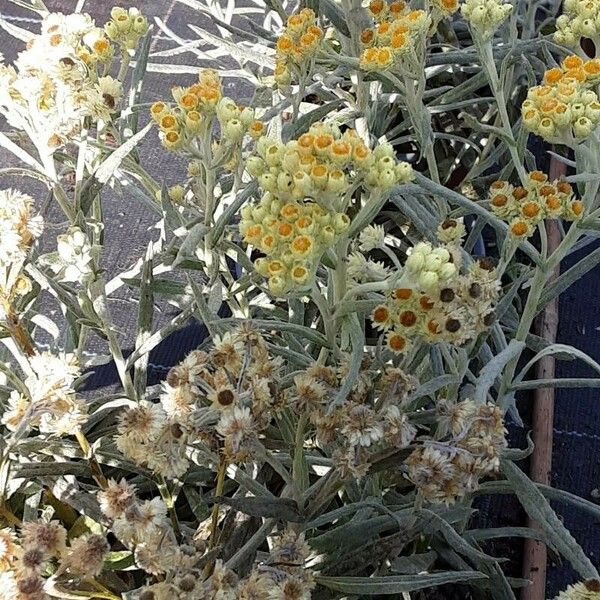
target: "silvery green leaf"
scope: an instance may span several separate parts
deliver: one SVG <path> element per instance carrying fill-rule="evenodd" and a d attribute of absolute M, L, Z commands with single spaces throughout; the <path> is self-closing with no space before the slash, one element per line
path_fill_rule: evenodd
<path fill-rule="evenodd" d="M 571 359 L 575 357 L 583 361 L 598 373 L 600 373 L 600 364 L 598 363 L 588 355 L 582 351 L 570 345 L 554 343 L 549 345 L 537 353 L 523 368 L 515 378 L 515 382 L 521 382 L 529 370 L 536 362 L 545 356 L 564 354 L 568 356 Z"/>
<path fill-rule="evenodd" d="M 0 27 L 12 36 L 17 39 L 23 42 L 27 43 L 33 39 L 34 34 L 26 29 L 17 26 L 9 22 L 0 15 Z"/>
<path fill-rule="evenodd" d="M 468 538 L 474 541 L 485 541 L 493 539 L 514 538 L 521 538 L 532 539 L 541 541 L 550 546 L 552 546 L 549 538 L 544 533 L 529 527 L 500 527 L 496 528 L 492 528 L 474 529 L 468 530 L 465 534 Z"/>
<path fill-rule="evenodd" d="M 105 184 L 109 181 L 121 164 L 124 159 L 137 145 L 150 130 L 154 125 L 149 122 L 145 127 L 123 143 L 106 158 L 94 172 L 93 177 L 101 184 Z"/>
<path fill-rule="evenodd" d="M 135 362 L 142 354 L 148 353 L 165 339 L 172 333 L 184 326 L 186 322 L 190 319 L 194 312 L 195 306 L 193 302 L 189 302 L 183 311 L 162 328 L 154 333 L 139 346 L 128 358 L 126 364 L 128 370 Z"/>
<path fill-rule="evenodd" d="M 487 402 L 487 396 L 490 389 L 493 386 L 496 379 L 502 372 L 507 363 L 519 356 L 522 351 L 525 347 L 525 343 L 513 339 L 504 350 L 497 355 L 488 363 L 484 366 L 479 375 L 474 394 L 474 400 L 476 403 L 483 404 Z"/>
<path fill-rule="evenodd" d="M 154 294 L 168 296 L 175 298 L 183 296 L 189 292 L 188 288 L 185 284 L 174 281 L 159 278 L 155 278 L 149 285 L 150 289 Z M 140 288 L 141 284 L 141 278 L 123 278 L 122 281 L 127 285 L 133 288 Z"/>
<path fill-rule="evenodd" d="M 350 37 L 350 32 L 347 24 L 348 16 L 343 14 L 343 12 L 339 5 L 333 0 L 319 0 L 319 11 L 324 15 L 332 22 L 336 29 L 336 31 L 347 37 Z"/>
<path fill-rule="evenodd" d="M 443 388 L 457 383 L 457 378 L 453 375 L 442 375 L 433 378 L 420 385 L 419 387 L 408 396 L 408 401 L 415 400 L 433 394 Z"/>
<path fill-rule="evenodd" d="M 141 276 L 140 295 L 138 307 L 138 315 L 137 330 L 135 344 L 135 349 L 138 350 L 150 337 L 152 330 L 154 307 L 154 299 L 152 290 L 154 254 L 152 241 L 148 245 L 142 268 Z M 147 378 L 147 371 L 149 356 L 148 352 L 140 355 L 139 359 L 134 364 L 134 387 L 139 399 L 143 398 L 146 386 Z"/>
<path fill-rule="evenodd" d="M 537 308 L 538 312 L 542 311 L 550 302 L 566 290 L 573 284 L 580 279 L 597 266 L 600 262 L 600 248 L 596 248 L 565 272 L 560 274 L 558 278 L 548 284 L 544 289 Z"/>
<path fill-rule="evenodd" d="M 269 518 L 276 518 L 286 522 L 292 522 L 297 523 L 302 522 L 304 518 L 300 511 L 296 501 L 288 498 L 255 498 L 251 497 L 241 498 L 216 497 L 207 499 L 219 504 L 224 504 L 238 511 L 251 516 Z"/>
<path fill-rule="evenodd" d="M 216 314 L 221 307 L 224 301 L 224 291 L 222 282 L 220 278 L 218 278 L 213 284 L 210 290 L 207 301 L 208 309 L 212 312 Z"/>
<path fill-rule="evenodd" d="M 261 66 L 273 69 L 275 68 L 275 61 L 272 56 L 273 52 L 268 48 L 259 44 L 253 44 L 252 50 L 234 43 L 212 34 L 189 23 L 188 27 L 194 31 L 200 38 L 224 50 L 231 56 L 242 63 L 249 61 Z"/>
<path fill-rule="evenodd" d="M 183 491 L 191 510 L 198 521 L 201 522 L 209 516 L 211 512 L 207 504 L 195 488 L 184 486 Z"/>
<path fill-rule="evenodd" d="M 128 101 L 128 106 L 131 107 L 139 103 L 142 91 L 143 81 L 147 66 L 149 53 L 153 38 L 151 25 L 138 46 L 136 63 L 133 71 L 131 84 Z M 138 129 L 138 112 L 132 112 L 125 121 L 126 125 L 122 128 L 122 135 L 125 129 L 130 129 L 134 134 Z"/>
<path fill-rule="evenodd" d="M 304 114 L 294 122 L 285 124 L 281 135 L 284 141 L 296 138 L 301 134 L 307 131 L 311 125 L 321 120 L 333 111 L 339 108 L 343 105 L 343 100 L 339 99 L 336 99 L 310 111 Z"/>
<path fill-rule="evenodd" d="M 350 577 L 337 577 L 315 576 L 317 583 L 325 587 L 345 594 L 370 596 L 379 595 L 395 595 L 452 583 L 473 583 L 488 579 L 485 574 L 474 571 L 459 571 L 455 572 L 444 571 L 425 574 L 398 576 Z"/>
<path fill-rule="evenodd" d="M 55 281 L 52 276 L 39 269 L 34 264 L 30 263 L 26 267 L 27 273 L 39 284 L 41 288 L 48 291 L 53 295 L 70 311 L 76 316 L 80 318 L 85 318 L 85 315 L 82 311 L 74 293 L 72 293 L 65 287 Z"/>
<path fill-rule="evenodd" d="M 123 571 L 135 565 L 134 557 L 132 552 L 128 550 L 118 551 L 109 552 L 104 561 L 103 569 L 110 571 Z"/>
<path fill-rule="evenodd" d="M 364 334 L 362 328 L 356 315 L 350 315 L 344 318 L 344 323 L 348 332 L 350 340 L 350 344 L 352 352 L 348 371 L 341 386 L 333 400 L 328 407 L 328 412 L 344 403 L 354 386 L 359 375 L 364 353 Z"/>
<path fill-rule="evenodd" d="M 523 507 L 529 515 L 545 533 L 562 556 L 567 559 L 582 578 L 598 578 L 598 572 L 590 560 L 553 510 L 547 500 L 530 479 L 512 461 L 501 460 L 501 470 L 507 478 Z"/>
<path fill-rule="evenodd" d="M 54 340 L 57 340 L 60 335 L 60 331 L 57 325 L 49 318 L 42 314 L 39 313 L 34 315 L 30 319 L 30 321 L 39 327 L 44 330 L 52 336 Z"/>
<path fill-rule="evenodd" d="M 244 190 L 237 195 L 233 202 L 227 206 L 216 222 L 214 227 L 210 230 L 209 235 L 213 245 L 217 244 L 227 226 L 231 221 L 234 215 L 236 215 L 244 204 L 255 195 L 258 189 L 258 183 L 255 181 L 245 186 Z"/>
<path fill-rule="evenodd" d="M 201 243 L 208 231 L 208 227 L 203 223 L 196 223 L 187 234 L 177 253 L 177 255 L 173 263 L 174 267 L 180 264 L 185 259 L 191 257 L 196 257 L 196 252 Z"/>
<path fill-rule="evenodd" d="M 44 167 L 35 159 L 6 136 L 4 133 L 0 132 L 0 146 L 9 151 L 26 164 L 33 168 L 41 173 L 44 173 Z"/>
<path fill-rule="evenodd" d="M 352 238 L 362 231 L 366 227 L 371 224 L 387 200 L 389 195 L 388 192 L 381 190 L 374 190 L 367 198 L 363 206 L 358 213 L 352 220 L 348 233 L 348 237 Z"/>
<path fill-rule="evenodd" d="M 430 551 L 424 553 L 398 557 L 391 562 L 390 569 L 393 573 L 410 575 L 408 574 L 417 574 L 430 570 L 437 558 L 437 553 L 434 551 Z"/>
<path fill-rule="evenodd" d="M 47 8 L 42 0 L 8 0 L 13 4 L 22 8 L 30 10 L 39 14 L 43 16 L 49 12 Z"/>
<path fill-rule="evenodd" d="M 314 343 L 322 347 L 329 347 L 329 344 L 325 336 L 315 329 L 293 323 L 268 319 L 252 319 L 252 324 L 257 328 L 269 332 L 281 332 L 283 331 L 293 333 L 303 339 Z M 220 319 L 221 324 L 239 324 L 244 320 L 233 318 Z"/>
<path fill-rule="evenodd" d="M 544 379 L 539 379 L 522 381 L 517 383 L 512 386 L 512 390 L 534 390 L 540 388 L 596 388 L 600 387 L 600 379 L 596 378 L 586 378 L 566 378 Z"/>

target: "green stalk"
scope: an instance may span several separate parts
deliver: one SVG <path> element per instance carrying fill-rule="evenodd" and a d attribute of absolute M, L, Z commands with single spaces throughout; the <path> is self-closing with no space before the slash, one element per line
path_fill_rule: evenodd
<path fill-rule="evenodd" d="M 490 40 L 481 40 L 474 34 L 474 39 L 475 45 L 482 61 L 482 64 L 487 74 L 494 98 L 495 98 L 504 133 L 510 140 L 508 147 L 514 166 L 523 185 L 527 182 L 527 176 L 522 159 L 518 153 L 516 144 L 506 106 L 506 100 L 501 82 L 499 78 L 493 54 L 492 44 Z"/>

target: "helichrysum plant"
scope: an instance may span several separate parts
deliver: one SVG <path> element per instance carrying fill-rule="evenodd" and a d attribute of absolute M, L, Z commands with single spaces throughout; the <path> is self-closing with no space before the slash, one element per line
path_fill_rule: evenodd
<path fill-rule="evenodd" d="M 597 252 L 584 253 L 564 275 L 551 279 L 562 260 L 594 239 L 599 223 L 600 154 L 598 146 L 600 66 L 584 40 L 598 41 L 595 3 L 565 2 L 560 16 L 544 21 L 529 1 L 433 0 L 428 2 L 332 0 L 307 7 L 277 2 L 221 5 L 217 0 L 181 1 L 211 23 L 200 29 L 191 20 L 185 39 L 162 26 L 168 49 L 150 53 L 155 28 L 139 8 L 114 7 L 103 24 L 83 13 L 51 14 L 41 0 L 17 1 L 42 17 L 35 31 L 6 27 L 24 43 L 14 63 L 0 62 L 0 112 L 8 125 L 0 144 L 16 161 L 0 172 L 0 599 L 39 600 L 50 598 L 264 600 L 388 596 L 408 598 L 450 597 L 511 600 L 524 582 L 509 576 L 504 556 L 485 541 L 496 537 L 541 539 L 574 568 L 579 578 L 557 600 L 598 600 L 598 570 L 549 504 L 549 498 L 575 504 L 597 519 L 598 508 L 586 500 L 536 484 L 515 464 L 533 449 L 513 447 L 507 429 L 522 426 L 518 400 L 534 387 L 561 387 L 561 378 L 531 380 L 533 367 L 545 356 L 569 354 L 600 371 L 596 362 L 577 349 L 541 339 L 531 329 L 542 309 L 598 263 Z M 105 247 L 115 243 L 105 220 L 106 186 L 155 217 L 144 252 L 118 273 L 105 261 Z M 496 526 L 484 530 L 473 520 L 478 495 L 514 494 L 539 528 Z M 187 355 L 172 358 L 159 385 L 149 385 L 150 353 L 194 318 L 206 328 L 206 339 Z M 191 52 L 201 60 L 171 89 L 153 90 L 155 103 L 146 103 L 147 72 L 169 70 L 168 57 Z M 89 390 L 85 383 L 95 369 L 111 362 L 119 380 L 111 389 Z M 148 142 L 185 166 L 170 173 L 146 160 Z M 136 331 L 121 331 L 110 311 L 124 297 Z M 544 150 L 533 155 L 528 139 L 541 138 Z M 231 78 L 254 87 L 243 98 Z M 554 168 L 545 165 L 545 150 L 553 151 Z M 550 244 L 549 228 L 558 231 L 558 244 Z"/>

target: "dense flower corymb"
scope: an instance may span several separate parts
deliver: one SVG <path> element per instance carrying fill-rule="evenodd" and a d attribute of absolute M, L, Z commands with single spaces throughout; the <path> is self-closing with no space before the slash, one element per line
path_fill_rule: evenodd
<path fill-rule="evenodd" d="M 440 399 L 438 407 L 441 429 L 440 434 L 447 434 L 447 439 L 427 439 L 407 458 L 408 476 L 426 500 L 436 503 L 451 504 L 478 488 L 480 478 L 498 471 L 500 454 L 507 445 L 505 428 L 501 408 L 490 404 L 477 405 L 471 399 L 452 404 Z"/>
<path fill-rule="evenodd" d="M 252 456 L 258 434 L 269 424 L 273 414 L 280 408 L 278 386 L 276 380 L 281 368 L 281 360 L 270 355 L 266 342 L 262 335 L 249 326 L 241 326 L 234 331 L 215 338 L 213 347 L 207 352 L 195 350 L 171 370 L 164 385 L 159 404 L 143 401 L 137 406 L 124 412 L 120 417 L 116 442 L 121 452 L 130 459 L 169 479 L 181 477 L 189 466 L 188 448 L 195 442 L 204 442 L 216 447 L 221 439 L 224 452 L 230 462 L 243 462 Z"/>
<path fill-rule="evenodd" d="M 469 23 L 474 31 L 484 39 L 492 37 L 500 25 L 506 20 L 513 10 L 512 4 L 503 0 L 465 0 L 461 7 L 461 12 L 464 17 Z"/>
<path fill-rule="evenodd" d="M 363 30 L 361 34 L 361 40 L 365 48 L 360 58 L 360 67 L 367 71 L 391 69 L 398 67 L 416 75 L 419 68 L 419 61 L 417 57 L 425 41 L 432 24 L 430 15 L 422 10 L 412 10 L 404 1 L 397 1 L 388 4 L 385 0 L 372 0 L 368 8 L 375 24 L 373 28 Z"/>
<path fill-rule="evenodd" d="M 255 266 L 258 273 L 268 279 L 270 292 L 279 296 L 292 289 L 304 289 L 311 284 L 318 261 L 326 248 L 331 246 L 348 228 L 350 221 L 344 213 L 326 210 L 314 202 L 294 201 L 285 203 L 267 194 L 258 204 L 245 207 L 240 224 L 240 231 L 244 237 L 244 241 L 254 246 L 266 256 L 255 259 Z"/>
<path fill-rule="evenodd" d="M 413 249 L 407 260 L 396 288 L 387 294 L 385 301 L 374 309 L 371 316 L 374 327 L 386 334 L 387 347 L 393 352 L 398 354 L 406 352 L 413 341 L 419 339 L 434 343 L 443 341 L 459 346 L 473 339 L 488 328 L 495 320 L 494 307 L 498 297 L 500 285 L 494 268 L 485 261 L 470 264 L 461 275 L 460 250 L 458 246 L 434 247 L 427 243 L 419 243 Z"/>
<path fill-rule="evenodd" d="M 588 0 L 565 0 L 563 4 L 563 13 L 556 21 L 556 31 L 553 37 L 557 43 L 568 46 L 573 47 L 580 43 L 582 38 L 597 38 L 600 33 L 600 6 L 597 2 Z"/>
<path fill-rule="evenodd" d="M 550 142 L 571 145 L 590 136 L 600 122 L 600 101 L 593 88 L 600 79 L 600 61 L 596 59 L 585 61 L 577 56 L 567 56 L 560 66 L 546 71 L 542 85 L 531 88 L 522 106 L 522 114 L 523 122 L 530 131 Z"/>
<path fill-rule="evenodd" d="M 297 78 L 307 74 L 310 69 L 310 63 L 318 53 L 323 41 L 324 33 L 317 23 L 316 16 L 313 10 L 306 8 L 295 14 L 290 16 L 287 21 L 287 25 L 283 33 L 276 42 L 276 52 L 275 81 L 280 87 L 284 88 Z"/>
<path fill-rule="evenodd" d="M 122 93 L 121 84 L 109 75 L 99 77 L 98 68 L 109 63 L 113 55 L 111 43 L 88 15 L 83 14 L 65 15 L 52 12 L 43 19 L 40 34 L 33 37 L 26 50 L 20 53 L 14 66 L 0 64 L 0 110 L 10 125 L 27 133 L 43 154 L 51 153 L 77 135 L 86 116 L 94 121 L 109 122 L 117 109 Z"/>
<path fill-rule="evenodd" d="M 568 182 L 558 180 L 550 182 L 545 174 L 536 171 L 529 174 L 525 186 L 514 186 L 505 181 L 496 181 L 491 185 L 489 193 L 489 201 L 491 210 L 499 217 L 509 223 L 509 231 L 516 238 L 527 238 L 534 232 L 536 227 L 543 219 L 554 218 L 561 218 L 572 222 L 582 217 L 584 208 L 582 201 L 574 198 L 572 187 Z"/>

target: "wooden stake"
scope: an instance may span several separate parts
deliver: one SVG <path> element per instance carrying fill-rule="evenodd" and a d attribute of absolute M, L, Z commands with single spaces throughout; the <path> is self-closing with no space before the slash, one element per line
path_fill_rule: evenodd
<path fill-rule="evenodd" d="M 536 388 L 533 399 L 532 436 L 535 445 L 530 462 L 530 477 L 535 482 L 549 485 L 552 465 L 554 407 L 554 388 Z M 535 540 L 527 539 L 524 546 L 523 569 L 523 577 L 531 581 L 531 586 L 522 589 L 521 600 L 545 600 L 547 561 L 547 549 L 544 543 Z M 554 298 L 536 320 L 534 326 L 537 334 L 549 343 L 555 342 L 558 328 L 558 298 Z M 535 372 L 536 379 L 547 379 L 555 377 L 555 361 L 553 355 L 543 357 L 537 362 Z M 556 220 L 547 220 L 546 225 L 549 255 L 555 250 L 561 241 L 559 229 Z M 566 173 L 566 166 L 552 157 L 550 165 L 549 180 L 558 179 Z M 529 518 L 528 523 L 529 527 L 538 529 L 537 523 Z M 560 270 L 559 264 L 550 279 L 558 277 Z"/>

